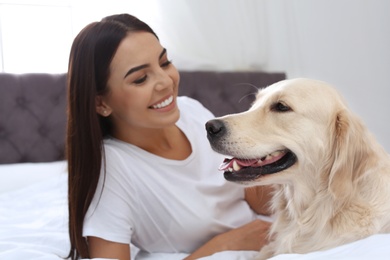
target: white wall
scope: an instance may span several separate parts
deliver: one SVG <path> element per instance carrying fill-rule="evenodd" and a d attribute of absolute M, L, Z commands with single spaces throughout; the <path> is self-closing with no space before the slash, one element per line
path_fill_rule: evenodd
<path fill-rule="evenodd" d="M 360 116 L 386 150 L 390 152 L 390 28 L 390 1 L 385 0 L 266 0 L 266 7 L 268 35 L 268 61 L 266 69 L 272 71 L 276 70 L 286 71 L 289 78 L 296 77 L 310 77 L 326 81 L 336 86 L 344 96 L 352 110 Z"/>

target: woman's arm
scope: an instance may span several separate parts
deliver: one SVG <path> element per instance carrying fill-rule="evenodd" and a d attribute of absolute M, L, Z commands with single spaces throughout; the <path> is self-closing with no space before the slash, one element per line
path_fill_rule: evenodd
<path fill-rule="evenodd" d="M 255 220 L 240 227 L 221 234 L 216 236 L 209 241 L 186 258 L 184 260 L 192 260 L 211 255 L 218 252 L 230 250 L 253 250 L 257 251 L 268 242 L 267 237 L 270 223 L 262 220 Z M 89 250 L 90 258 L 106 258 L 122 260 L 130 260 L 130 246 L 127 244 L 118 243 L 109 241 L 96 237 L 88 237 Z"/>
<path fill-rule="evenodd" d="M 271 215 L 271 211 L 269 207 L 269 202 L 272 196 L 273 192 L 273 188 L 270 186 L 257 186 L 253 187 L 249 187 L 245 189 L 245 199 L 249 205 L 257 214 L 264 215 L 268 216 Z"/>
<path fill-rule="evenodd" d="M 197 259 L 202 257 L 211 255 L 218 252 L 229 250 L 258 250 L 268 242 L 268 231 L 271 223 L 261 220 L 255 220 L 245 225 L 216 236 L 192 253 L 192 254 L 184 259 L 187 260 Z M 122 260 L 130 260 L 130 248 L 128 244 L 123 244 L 109 241 L 95 237 L 88 237 L 88 241 L 90 253 L 90 258 L 112 258 Z M 269 186 L 257 186 L 255 187 L 250 187 L 245 189 L 245 199 L 250 206 L 256 213 L 269 216 L 270 212 L 267 205 L 272 193 L 272 188 Z"/>
<path fill-rule="evenodd" d="M 90 258 L 105 258 L 123 260 L 129 260 L 131 255 L 130 252 L 130 248 L 129 244 L 125 244 L 114 242 L 109 241 L 96 237 L 88 237 L 88 242 Z"/>
<path fill-rule="evenodd" d="M 202 257 L 211 255 L 218 252 L 230 250 L 250 250 L 259 251 L 263 245 L 267 244 L 268 240 L 268 231 L 271 223 L 260 220 L 255 220 L 243 226 L 236 229 L 231 230 L 227 232 L 216 236 L 208 242 L 184 259 L 187 260 L 197 259 Z"/>
<path fill-rule="evenodd" d="M 190 260 L 214 254 L 213 253 L 230 250 L 252 250 L 259 251 L 264 245 L 268 243 L 268 233 L 271 223 L 258 219 L 238 228 L 216 236 L 208 242 L 191 254 L 184 260 Z M 250 206 L 257 214 L 266 215 L 271 215 L 268 203 L 272 196 L 273 188 L 270 186 L 258 186 L 254 187 L 249 187 L 245 189 L 245 199 Z"/>

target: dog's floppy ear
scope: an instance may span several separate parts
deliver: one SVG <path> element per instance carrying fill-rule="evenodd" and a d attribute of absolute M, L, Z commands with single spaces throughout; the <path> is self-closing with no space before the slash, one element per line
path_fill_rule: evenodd
<path fill-rule="evenodd" d="M 345 200 L 351 195 L 354 188 L 354 181 L 363 174 L 368 154 L 369 145 L 367 142 L 366 130 L 360 120 L 353 115 L 348 110 L 344 109 L 337 113 L 335 120 L 333 123 L 331 136 L 333 149 L 331 157 L 331 163 L 328 187 L 330 191 L 335 197 L 337 199 Z"/>

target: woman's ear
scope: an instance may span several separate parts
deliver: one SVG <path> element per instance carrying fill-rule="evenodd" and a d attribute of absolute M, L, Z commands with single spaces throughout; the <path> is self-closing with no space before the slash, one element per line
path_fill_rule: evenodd
<path fill-rule="evenodd" d="M 99 95 L 95 97 L 96 108 L 96 112 L 100 115 L 104 117 L 108 117 L 112 112 L 112 109 L 107 104 L 104 100 L 104 97 L 100 95 Z"/>

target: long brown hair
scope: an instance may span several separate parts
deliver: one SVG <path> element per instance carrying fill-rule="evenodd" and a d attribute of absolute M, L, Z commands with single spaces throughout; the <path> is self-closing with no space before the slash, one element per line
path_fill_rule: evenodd
<path fill-rule="evenodd" d="M 149 32 L 158 37 L 149 26 L 135 17 L 127 14 L 120 14 L 107 17 L 98 22 L 87 25 L 76 37 L 71 48 L 68 71 L 67 90 L 68 97 L 66 151 L 68 166 L 68 193 L 70 249 L 69 257 L 72 259 L 90 258 L 86 239 L 82 235 L 85 215 L 95 194 L 104 158 L 103 139 L 110 134 L 110 119 L 97 115 L 95 101 L 96 95 L 103 95 L 109 92 L 107 84 L 110 73 L 109 66 L 121 41 L 125 38 L 128 33 L 139 31 Z"/>

